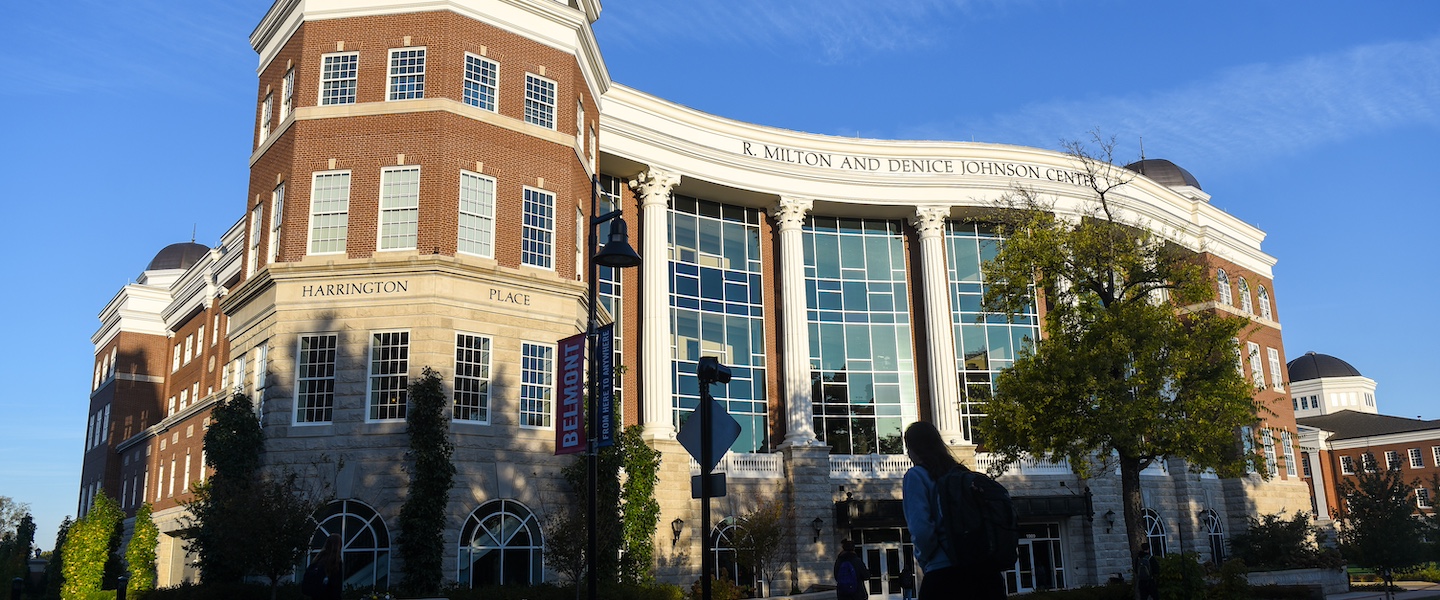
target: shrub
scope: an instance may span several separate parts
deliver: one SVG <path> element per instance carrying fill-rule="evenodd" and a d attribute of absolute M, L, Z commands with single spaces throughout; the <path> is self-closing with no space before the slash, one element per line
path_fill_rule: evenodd
<path fill-rule="evenodd" d="M 1277 514 L 1249 517 L 1247 531 L 1234 535 L 1231 540 L 1233 556 L 1255 570 L 1271 570 L 1301 568 L 1337 568 L 1344 565 L 1344 561 L 1335 550 L 1321 547 L 1320 542 L 1324 537 L 1324 531 L 1314 525 L 1309 514 L 1302 511 L 1296 513 L 1288 520 Z"/>
<path fill-rule="evenodd" d="M 1239 559 L 1232 559 L 1225 562 L 1221 567 L 1217 584 L 1210 591 L 1210 598 L 1229 600 L 1241 600 L 1251 598 L 1251 589 L 1248 583 L 1247 574 L 1247 568 L 1245 562 Z"/>
<path fill-rule="evenodd" d="M 1395 580 L 1414 581 L 1425 581 L 1435 583 L 1440 583 L 1440 564 L 1432 562 L 1419 565 L 1397 572 L 1395 576 Z"/>
<path fill-rule="evenodd" d="M 1169 600 L 1204 600 L 1206 593 L 1205 568 L 1200 563 L 1198 554 L 1191 552 L 1180 554 L 1171 554 L 1161 557 L 1158 578 L 1160 596 Z"/>

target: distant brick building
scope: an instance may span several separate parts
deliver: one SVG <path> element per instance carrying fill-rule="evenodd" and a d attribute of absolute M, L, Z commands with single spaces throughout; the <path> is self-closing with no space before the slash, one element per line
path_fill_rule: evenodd
<path fill-rule="evenodd" d="M 455 0 L 419 4 L 398 0 L 279 0 L 250 36 L 259 59 L 251 175 L 239 219 L 215 248 L 174 245 L 107 306 L 97 335 L 92 440 L 82 479 L 81 509 L 103 490 L 130 511 L 150 500 L 162 525 L 161 585 L 194 576 L 182 548 L 186 484 L 204 479 L 202 435 L 215 400 L 237 389 L 254 397 L 266 437 L 265 461 L 330 486 L 338 499 L 316 515 L 317 532 L 344 535 L 348 584 L 384 587 L 394 583 L 404 558 L 391 550 L 406 485 L 405 384 L 427 366 L 440 370 L 451 395 L 457 481 L 448 506 L 446 577 L 463 585 L 545 581 L 546 519 L 564 507 L 568 490 L 559 470 L 573 459 L 555 456 L 555 342 L 585 328 L 585 233 L 595 178 L 601 212 L 621 208 L 644 264 L 637 270 L 600 270 L 600 302 L 617 329 L 619 411 L 662 455 L 656 573 L 664 582 L 687 583 L 711 560 L 748 586 L 755 576 L 735 564 L 736 519 L 760 498 L 779 497 L 796 511 L 794 585 L 825 583 L 838 541 L 853 538 L 873 572 L 872 591 L 887 594 L 910 559 L 909 535 L 899 511 L 900 477 L 908 466 L 899 433 L 916 419 L 934 422 L 959 455 L 982 468 L 992 462 L 972 434 L 996 375 L 1039 338 L 1039 314 L 1010 319 L 981 311 L 982 262 L 1001 239 L 971 216 L 1020 184 L 1057 199 L 1057 213 L 1076 215 L 1089 195 L 1073 158 L 1062 153 L 999 144 L 851 139 L 793 132 L 710 116 L 611 82 L 590 28 L 600 11 L 593 0 Z M 1168 161 L 1151 159 L 1128 166 L 1140 175 L 1119 195 L 1123 208 L 1202 254 L 1219 283 L 1217 301 L 1197 307 L 1251 318 L 1235 366 L 1254 381 L 1267 415 L 1241 436 L 1246 451 L 1265 454 L 1271 473 L 1223 480 L 1173 459 L 1143 472 L 1146 534 L 1158 550 L 1221 558 L 1226 535 L 1253 514 L 1304 506 L 1270 255 L 1260 249 L 1263 232 L 1214 207 L 1192 174 Z M 1028 459 L 1003 476 L 1018 498 L 1024 530 L 1020 560 L 1006 576 L 1014 592 L 1097 583 L 1128 569 L 1118 476 L 1079 478 L 1067 464 Z M 734 381 L 715 392 L 742 427 L 724 461 L 730 491 L 707 524 L 689 493 L 691 462 L 674 437 L 697 403 L 696 360 L 714 355 L 734 369 Z M 716 551 L 702 558 L 698 535 L 710 536 Z"/>

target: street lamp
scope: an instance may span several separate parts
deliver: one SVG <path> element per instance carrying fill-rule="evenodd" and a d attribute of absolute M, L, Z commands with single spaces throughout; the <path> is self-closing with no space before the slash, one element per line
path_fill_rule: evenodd
<path fill-rule="evenodd" d="M 598 549 L 597 516 L 598 449 L 596 436 L 600 430 L 597 404 L 598 392 L 597 365 L 599 361 L 596 352 L 598 332 L 597 313 L 598 291 L 598 267 L 627 268 L 640 265 L 641 258 L 629 244 L 626 223 L 621 217 L 622 212 L 619 208 L 598 217 L 598 180 L 592 176 L 588 243 L 592 253 L 598 244 L 598 225 L 613 221 L 607 243 L 591 257 L 588 267 L 588 310 L 587 333 L 588 390 L 587 479 L 589 491 L 587 507 L 587 600 L 596 600 L 598 579 L 595 566 Z"/>

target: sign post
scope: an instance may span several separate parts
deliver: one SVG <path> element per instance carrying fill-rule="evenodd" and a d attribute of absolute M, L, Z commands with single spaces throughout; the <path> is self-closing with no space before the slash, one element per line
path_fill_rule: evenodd
<path fill-rule="evenodd" d="M 713 383 L 728 384 L 732 376 L 729 368 L 719 363 L 717 357 L 699 358 L 697 370 L 701 398 L 699 407 L 677 434 L 677 439 L 699 463 L 702 472 L 692 482 L 692 496 L 701 499 L 701 517 L 702 563 L 702 600 L 712 600 L 713 565 L 709 557 L 711 549 L 709 536 L 710 518 L 710 498 L 716 495 L 724 496 L 724 477 L 712 478 L 711 472 L 738 437 L 740 430 L 739 423 L 711 396 L 710 387 Z"/>

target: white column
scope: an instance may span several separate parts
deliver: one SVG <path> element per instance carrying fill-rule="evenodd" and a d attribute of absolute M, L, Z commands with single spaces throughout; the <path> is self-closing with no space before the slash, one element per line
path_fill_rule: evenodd
<path fill-rule="evenodd" d="M 806 446 L 818 444 L 813 428 L 813 407 L 811 393 L 810 346 L 804 271 L 803 224 L 806 214 L 812 209 L 813 201 L 806 198 L 783 197 L 770 211 L 779 226 L 781 311 L 777 318 L 782 328 L 782 391 L 787 411 L 787 431 L 783 446 Z"/>
<path fill-rule="evenodd" d="M 922 286 L 925 311 L 924 315 L 927 344 L 929 383 L 934 424 L 947 444 L 958 445 L 965 443 L 960 425 L 958 403 L 960 399 L 948 276 L 944 251 L 944 239 L 945 223 L 950 211 L 949 206 L 919 206 L 911 222 L 919 230 L 921 261 L 920 281 Z"/>
<path fill-rule="evenodd" d="M 640 323 L 641 349 L 640 370 L 643 435 L 646 439 L 673 439 L 675 432 L 671 414 L 674 396 L 671 384 L 672 361 L 668 271 L 669 259 L 668 228 L 668 207 L 672 188 L 679 183 L 680 175 L 652 169 L 637 176 L 628 185 L 638 193 L 641 209 L 640 220 L 642 235 L 640 253 L 643 258 L 641 266 Z"/>

